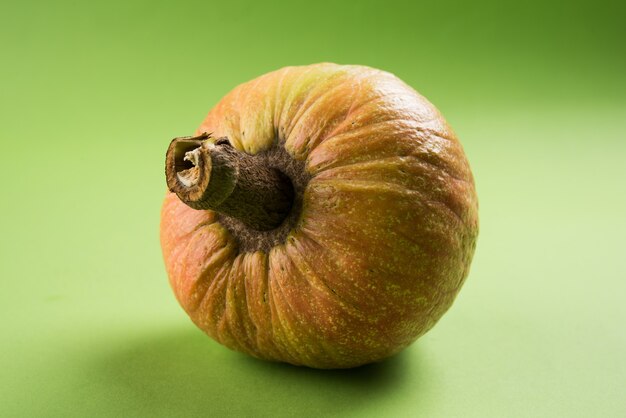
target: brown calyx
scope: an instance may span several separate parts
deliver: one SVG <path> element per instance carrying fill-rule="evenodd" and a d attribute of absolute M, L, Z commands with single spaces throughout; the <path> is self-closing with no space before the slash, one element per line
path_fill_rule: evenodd
<path fill-rule="evenodd" d="M 205 133 L 199 136 L 175 138 L 169 145 L 166 156 L 166 176 L 168 188 L 177 195 L 181 201 L 194 209 L 212 210 L 222 214 L 225 218 L 238 220 L 249 229 L 256 231 L 269 231 L 283 224 L 294 204 L 294 188 L 289 178 L 277 168 L 267 164 L 267 160 L 236 150 L 226 138 L 214 139 Z"/>

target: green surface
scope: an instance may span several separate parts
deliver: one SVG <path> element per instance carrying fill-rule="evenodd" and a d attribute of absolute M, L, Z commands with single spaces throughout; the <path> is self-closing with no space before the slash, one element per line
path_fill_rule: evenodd
<path fill-rule="evenodd" d="M 0 7 L 2 62 L 0 69 L 0 173 L 4 179 L 0 210 L 0 409 L 1 417 L 150 417 L 235 416 L 626 417 L 626 303 L 626 68 L 624 6 L 602 2 L 547 4 L 537 1 L 510 6 L 495 2 L 340 2 L 282 3 L 112 1 L 104 2 L 4 2 Z M 233 86 L 278 67 L 321 61 L 365 64 L 392 71 L 423 93 L 440 108 L 462 139 L 475 174 L 481 207 L 481 233 L 471 274 L 455 305 L 432 331 L 400 355 L 384 363 L 351 371 L 326 372 L 260 362 L 222 348 L 193 327 L 177 304 L 167 284 L 158 241 L 159 210 L 165 187 L 162 162 L 169 139 L 192 133 L 211 106 Z"/>

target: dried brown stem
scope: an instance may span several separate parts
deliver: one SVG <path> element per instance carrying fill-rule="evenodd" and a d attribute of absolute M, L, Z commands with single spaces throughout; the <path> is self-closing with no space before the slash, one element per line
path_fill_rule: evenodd
<path fill-rule="evenodd" d="M 169 145 L 166 156 L 166 176 L 168 187 L 186 204 L 194 209 L 203 210 L 209 209 L 238 219 L 252 228 L 259 230 L 268 230 L 278 227 L 286 217 L 292 205 L 294 194 L 293 187 L 289 179 L 277 169 L 267 166 L 263 160 L 234 149 L 226 137 L 214 140 L 208 133 L 195 137 L 185 137 L 175 138 Z"/>

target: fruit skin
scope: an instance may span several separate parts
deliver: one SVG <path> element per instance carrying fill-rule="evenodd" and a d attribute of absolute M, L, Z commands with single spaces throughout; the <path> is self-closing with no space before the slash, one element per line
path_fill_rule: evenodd
<path fill-rule="evenodd" d="M 213 108 L 196 133 L 213 132 L 215 137 L 227 136 L 236 148 L 252 154 L 268 149 L 278 140 L 295 159 L 306 161 L 306 171 L 312 176 L 305 190 L 301 216 L 285 242 L 267 252 L 239 253 L 235 238 L 218 222 L 216 212 L 191 210 L 172 193 L 166 194 L 161 217 L 161 243 L 170 283 L 179 302 L 196 325 L 221 344 L 259 358 L 319 368 L 347 368 L 381 360 L 395 354 L 429 330 L 449 308 L 467 276 L 478 232 L 478 207 L 472 174 L 459 141 L 435 107 L 392 74 L 367 67 L 320 64 L 283 68 L 236 87 Z"/>

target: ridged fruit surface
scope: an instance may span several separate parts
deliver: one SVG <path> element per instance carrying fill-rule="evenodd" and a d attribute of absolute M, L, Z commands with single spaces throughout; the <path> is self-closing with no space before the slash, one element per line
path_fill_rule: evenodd
<path fill-rule="evenodd" d="M 477 200 L 472 174 L 458 139 L 434 106 L 392 74 L 367 67 L 319 64 L 309 66 L 284 68 L 240 85 L 223 98 L 210 112 L 196 133 L 212 132 L 215 137 L 227 136 L 235 148 L 254 155 L 279 143 L 295 159 L 303 162 L 310 179 L 306 186 L 298 222 L 285 241 L 267 251 L 241 252 L 235 238 L 218 220 L 218 214 L 208 210 L 198 211 L 185 206 L 174 193 L 168 193 L 162 206 L 161 243 L 170 283 L 180 304 L 198 327 L 223 345 L 259 358 L 319 368 L 348 368 L 380 360 L 397 353 L 431 328 L 451 305 L 468 274 L 478 232 Z"/>

